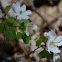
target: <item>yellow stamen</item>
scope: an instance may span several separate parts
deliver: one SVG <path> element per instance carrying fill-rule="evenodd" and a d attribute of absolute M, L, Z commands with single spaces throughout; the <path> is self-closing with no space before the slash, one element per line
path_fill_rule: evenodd
<path fill-rule="evenodd" d="M 32 26 L 29 26 L 28 29 L 30 30 Z"/>
<path fill-rule="evenodd" d="M 20 15 L 22 12 L 23 11 L 20 11 Z"/>
<path fill-rule="evenodd" d="M 51 44 L 54 44 L 54 41 L 52 41 Z"/>

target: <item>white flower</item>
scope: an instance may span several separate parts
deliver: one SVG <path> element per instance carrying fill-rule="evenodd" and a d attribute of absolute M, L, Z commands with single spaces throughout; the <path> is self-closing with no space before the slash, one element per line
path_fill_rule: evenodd
<path fill-rule="evenodd" d="M 0 8 L 0 18 L 4 17 L 3 16 L 2 10 Z"/>
<path fill-rule="evenodd" d="M 31 22 L 26 28 L 26 35 L 29 36 L 29 30 L 34 30 L 38 27 L 35 25 L 33 25 L 35 24 Z"/>
<path fill-rule="evenodd" d="M 50 54 L 50 51 L 54 53 L 60 53 L 60 51 L 58 47 L 58 46 L 62 46 L 62 36 L 56 36 L 55 32 L 53 31 L 49 31 L 48 33 L 48 37 L 47 46 L 47 50 Z"/>
<path fill-rule="evenodd" d="M 26 11 L 26 6 L 25 5 L 21 6 L 20 7 L 20 3 L 18 1 L 17 3 L 13 3 L 12 7 L 15 12 L 14 11 L 14 16 L 17 16 L 17 19 L 21 20 L 22 19 L 29 19 L 31 17 L 27 16 L 31 14 L 31 11 L 29 10 Z"/>
<path fill-rule="evenodd" d="M 55 59 L 56 61 L 59 57 L 60 60 L 60 56 L 58 55 L 57 55 L 53 57 L 53 61 L 55 62 Z"/>
<path fill-rule="evenodd" d="M 46 31 L 44 34 L 44 37 L 48 37 L 48 33 Z"/>

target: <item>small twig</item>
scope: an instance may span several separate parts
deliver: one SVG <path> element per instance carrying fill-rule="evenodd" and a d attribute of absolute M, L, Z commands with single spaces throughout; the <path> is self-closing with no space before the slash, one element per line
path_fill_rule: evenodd
<path fill-rule="evenodd" d="M 51 17 L 57 19 L 57 17 L 49 14 L 46 12 L 45 13 L 46 15 Z"/>
<path fill-rule="evenodd" d="M 41 47 L 39 47 L 37 48 L 33 51 L 29 53 L 29 55 L 33 53 L 39 48 Z"/>
<path fill-rule="evenodd" d="M 27 2 L 27 0 L 23 2 L 34 11 L 42 18 L 45 23 L 46 21 L 46 23 L 49 27 L 49 23 L 50 24 L 46 18 L 46 17 L 39 13 L 39 9 L 38 11 L 31 2 Z M 29 4 L 28 5 L 28 3 L 29 3 Z"/>
<path fill-rule="evenodd" d="M 29 22 L 33 22 L 29 19 L 28 20 Z"/>
<path fill-rule="evenodd" d="M 38 49 L 42 47 L 44 50 L 45 48 L 41 46 L 40 46 L 33 51 L 28 54 L 29 55 L 33 53 Z"/>
<path fill-rule="evenodd" d="M 57 6 L 57 11 L 60 15 L 61 13 L 60 12 L 59 3 Z"/>
<path fill-rule="evenodd" d="M 37 49 L 41 48 L 41 46 L 37 48 L 33 51 L 29 53 L 27 54 L 29 55 L 25 55 L 21 57 L 18 57 L 18 60 L 20 58 L 29 57 L 30 55 L 30 54 L 34 53 Z"/>

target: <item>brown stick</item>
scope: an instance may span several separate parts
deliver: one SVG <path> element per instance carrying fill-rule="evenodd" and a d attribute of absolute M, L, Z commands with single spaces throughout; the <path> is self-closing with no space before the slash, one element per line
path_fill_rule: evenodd
<path fill-rule="evenodd" d="M 39 13 L 39 9 L 38 11 L 34 6 L 32 2 L 28 2 L 27 0 L 23 2 L 34 11 L 42 18 L 45 23 L 46 21 L 46 23 L 49 27 L 50 24 L 46 18 L 46 17 Z"/>

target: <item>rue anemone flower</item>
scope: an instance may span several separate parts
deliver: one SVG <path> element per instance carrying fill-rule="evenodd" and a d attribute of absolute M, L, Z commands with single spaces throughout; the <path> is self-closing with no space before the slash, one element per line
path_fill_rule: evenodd
<path fill-rule="evenodd" d="M 51 31 L 48 32 L 48 40 L 46 44 L 47 45 L 47 49 L 46 49 L 49 53 L 52 52 L 55 54 L 56 52 L 56 54 L 61 52 L 58 47 L 61 46 L 62 46 L 62 36 L 57 36 L 55 32 L 51 30 Z"/>
<path fill-rule="evenodd" d="M 12 7 L 14 11 L 14 16 L 17 16 L 17 19 L 21 20 L 22 19 L 26 19 L 26 20 L 30 18 L 31 17 L 27 16 L 31 14 L 31 11 L 29 10 L 26 11 L 26 5 L 25 4 L 21 6 L 19 2 L 15 3 L 14 4 L 13 2 Z"/>
<path fill-rule="evenodd" d="M 26 35 L 29 36 L 29 32 L 30 30 L 34 30 L 38 28 L 36 27 L 38 26 L 34 25 L 35 24 L 31 22 L 26 28 Z"/>

